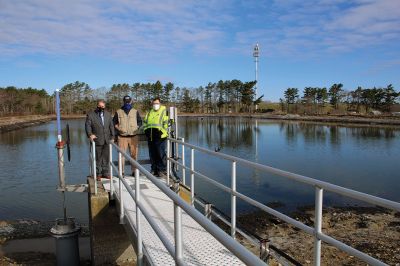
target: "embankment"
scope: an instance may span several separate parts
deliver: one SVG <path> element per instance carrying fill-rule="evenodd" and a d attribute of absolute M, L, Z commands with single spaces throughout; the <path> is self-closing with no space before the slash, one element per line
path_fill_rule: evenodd
<path fill-rule="evenodd" d="M 0 117 L 0 133 L 14 130 L 28 127 L 42 124 L 56 119 L 56 115 L 27 115 L 25 116 L 2 117 Z M 67 116 L 63 116 L 63 119 L 78 119 L 83 118 L 86 116 L 80 115 L 69 115 Z"/>
<path fill-rule="evenodd" d="M 186 113 L 182 113 L 178 116 L 185 117 L 237 117 L 250 118 L 265 119 L 274 120 L 297 121 L 313 122 L 322 123 L 351 124 L 362 125 L 394 126 L 400 126 L 400 117 L 390 116 L 362 116 L 345 115 L 341 116 L 337 115 L 326 116 L 328 115 L 320 116 L 299 115 L 289 114 L 285 115 L 271 114 L 238 114 L 234 113 L 230 114 L 200 114 Z"/>

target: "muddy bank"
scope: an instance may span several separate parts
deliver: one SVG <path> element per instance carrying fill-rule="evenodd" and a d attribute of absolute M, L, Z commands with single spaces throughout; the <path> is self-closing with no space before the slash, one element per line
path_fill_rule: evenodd
<path fill-rule="evenodd" d="M 0 133 L 19 129 L 42 124 L 56 119 L 56 115 L 29 115 L 31 116 L 27 116 L 5 117 L 0 117 Z M 62 119 L 81 119 L 85 117 L 84 115 L 70 115 L 66 116 L 62 116 Z"/>
<path fill-rule="evenodd" d="M 181 117 L 240 117 L 247 118 L 268 119 L 273 120 L 296 121 L 311 122 L 326 123 L 362 125 L 392 126 L 400 126 L 400 117 L 392 116 L 372 117 L 374 116 L 332 116 L 305 116 L 286 114 L 288 115 L 266 114 L 201 114 L 183 113 L 178 115 Z"/>
<path fill-rule="evenodd" d="M 55 265 L 56 260 L 55 255 L 54 239 L 49 235 L 50 228 L 54 225 L 54 221 L 39 221 L 27 219 L 22 219 L 14 221 L 0 221 L 0 266 L 5 265 Z M 81 265 L 90 265 L 90 249 L 88 237 L 89 237 L 89 230 L 88 225 L 80 224 L 81 230 L 79 237 L 80 241 Z"/>
<path fill-rule="evenodd" d="M 328 235 L 342 242 L 390 265 L 400 265 L 400 214 L 381 208 L 355 207 L 334 207 L 324 209 L 322 228 L 323 233 Z M 305 265 L 313 265 L 313 237 L 286 223 L 277 218 L 260 211 L 238 217 L 238 224 L 250 232 L 254 232 L 260 239 L 266 239 L 270 241 L 269 243 L 287 254 L 300 264 Z M 321 265 L 365 265 L 367 264 L 325 243 L 322 243 L 322 252 Z M 310 208 L 302 208 L 289 216 L 311 227 L 314 227 L 314 210 Z M 257 252 L 257 247 L 252 247 L 253 252 Z M 277 265 L 272 258 L 271 265 Z"/>

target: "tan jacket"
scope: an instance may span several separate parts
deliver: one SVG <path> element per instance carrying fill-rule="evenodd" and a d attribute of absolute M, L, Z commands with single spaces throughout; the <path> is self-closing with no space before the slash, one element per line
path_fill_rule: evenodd
<path fill-rule="evenodd" d="M 132 136 L 138 134 L 138 130 L 139 128 L 137 118 L 137 110 L 132 108 L 128 114 L 126 114 L 124 110 L 120 109 L 117 110 L 118 120 L 118 124 L 115 125 L 115 127 L 118 131 L 120 136 Z"/>

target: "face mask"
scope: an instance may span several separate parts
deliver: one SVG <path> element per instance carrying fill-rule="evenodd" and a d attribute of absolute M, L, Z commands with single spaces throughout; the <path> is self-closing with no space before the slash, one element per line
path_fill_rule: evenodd
<path fill-rule="evenodd" d="M 131 110 L 132 106 L 130 103 L 125 103 L 122 107 L 123 110 L 127 111 Z"/>
<path fill-rule="evenodd" d="M 153 104 L 153 109 L 156 111 L 160 109 L 160 104 Z"/>
<path fill-rule="evenodd" d="M 103 107 L 97 107 L 98 112 L 104 112 L 105 108 Z"/>

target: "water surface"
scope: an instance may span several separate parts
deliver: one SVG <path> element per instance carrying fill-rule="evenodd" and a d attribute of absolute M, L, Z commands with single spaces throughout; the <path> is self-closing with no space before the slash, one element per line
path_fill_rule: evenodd
<path fill-rule="evenodd" d="M 217 148 L 222 152 L 263 164 L 304 175 L 396 201 L 400 201 L 400 186 L 398 168 L 398 160 L 400 153 L 400 129 L 385 127 L 354 127 L 298 122 L 287 122 L 234 118 L 181 118 L 179 132 L 188 142 L 213 150 Z M 56 122 L 50 122 L 42 125 L 0 134 L 0 219 L 10 219 L 29 218 L 41 220 L 52 220 L 62 216 L 62 194 L 56 191 L 58 181 L 56 139 Z M 238 191 L 264 203 L 278 202 L 283 205 L 278 209 L 285 211 L 292 210 L 298 206 L 312 205 L 314 201 L 314 188 L 280 177 L 263 173 L 237 165 L 237 187 Z M 77 184 L 86 183 L 86 177 L 89 173 L 88 160 L 88 143 L 84 131 L 84 120 L 62 121 L 63 129 L 68 121 L 71 129 L 72 147 L 72 161 L 66 163 L 67 184 Z M 201 172 L 230 187 L 230 162 L 195 152 L 195 168 Z M 214 204 L 229 214 L 230 199 L 228 194 L 197 178 L 195 184 L 195 192 Z M 87 195 L 83 193 L 67 193 L 66 198 L 68 214 L 84 223 L 88 222 L 88 210 Z M 328 205 L 360 204 L 330 193 L 325 193 L 324 203 Z M 239 212 L 247 212 L 254 209 L 242 201 L 238 201 Z M 147 157 L 147 146 L 143 142 L 140 146 L 140 157 Z M 186 152 L 186 163 L 190 162 L 189 148 Z M 189 184 L 189 175 L 185 178 Z"/>

